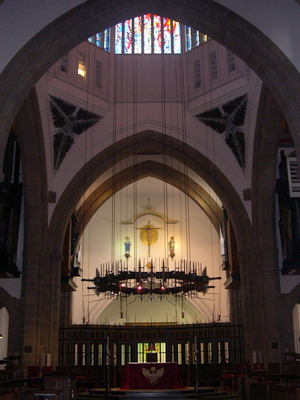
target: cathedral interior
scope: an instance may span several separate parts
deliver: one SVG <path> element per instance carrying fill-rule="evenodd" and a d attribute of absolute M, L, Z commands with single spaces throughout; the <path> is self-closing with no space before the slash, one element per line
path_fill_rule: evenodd
<path fill-rule="evenodd" d="M 300 354 L 300 184 L 297 159 L 300 153 L 300 106 L 299 3 L 294 0 L 271 2 L 226 0 L 144 1 L 55 0 L 42 6 L 33 1 L 0 1 L 0 30 L 3 41 L 3 56 L 0 62 L 0 342 L 0 380 L 41 376 L 46 372 L 93 375 L 93 382 L 103 378 L 108 386 L 120 387 L 130 365 L 152 362 L 178 367 L 184 386 L 199 388 L 198 379 L 221 376 L 224 371 L 246 372 L 261 367 L 266 374 L 297 374 Z M 154 386 L 160 377 L 148 374 Z"/>

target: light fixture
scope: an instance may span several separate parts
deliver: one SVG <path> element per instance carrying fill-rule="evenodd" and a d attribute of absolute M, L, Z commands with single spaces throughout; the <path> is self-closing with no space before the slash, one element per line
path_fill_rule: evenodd
<path fill-rule="evenodd" d="M 97 295 L 104 293 L 112 295 L 123 295 L 127 296 L 140 294 L 179 295 L 196 295 L 201 292 L 205 294 L 209 288 L 215 288 L 208 283 L 212 280 L 221 279 L 221 277 L 215 277 L 211 278 L 207 276 L 205 267 L 202 273 L 198 264 L 193 263 L 193 267 L 189 269 L 188 263 L 181 262 L 181 270 L 176 265 L 174 270 L 167 269 L 163 266 L 161 271 L 153 272 L 153 264 L 151 264 L 151 271 L 146 271 L 142 270 L 140 260 L 138 271 L 129 271 L 118 268 L 121 263 L 117 263 L 111 269 L 117 272 L 113 273 L 106 270 L 102 276 L 97 268 L 96 271 L 96 277 L 92 279 L 81 279 L 84 281 L 93 282 L 94 286 L 87 288 L 94 290 Z"/>

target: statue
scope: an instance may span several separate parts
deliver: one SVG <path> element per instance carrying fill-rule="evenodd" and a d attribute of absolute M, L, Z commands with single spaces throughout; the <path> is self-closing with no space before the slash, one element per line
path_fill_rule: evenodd
<path fill-rule="evenodd" d="M 174 236 L 171 236 L 170 239 L 169 244 L 170 256 L 173 260 L 173 258 L 175 255 L 175 243 Z"/>
<path fill-rule="evenodd" d="M 127 235 L 125 238 L 124 246 L 125 244 L 125 256 L 126 258 L 130 257 L 130 250 L 131 244 L 130 239 Z"/>
<path fill-rule="evenodd" d="M 142 242 L 147 245 L 148 249 L 148 257 L 150 257 L 150 246 L 156 243 L 158 236 L 157 230 L 162 228 L 151 225 L 151 221 L 149 219 L 148 224 L 149 225 L 145 225 L 141 228 L 135 228 L 138 229 L 141 231 L 140 236 Z"/>

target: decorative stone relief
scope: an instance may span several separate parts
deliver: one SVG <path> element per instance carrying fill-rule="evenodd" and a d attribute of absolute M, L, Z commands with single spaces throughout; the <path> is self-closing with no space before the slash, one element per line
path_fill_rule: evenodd
<path fill-rule="evenodd" d="M 242 127 L 243 127 L 245 120 L 247 104 L 247 94 L 246 94 L 228 102 L 220 107 L 212 109 L 196 115 L 199 120 L 220 134 L 221 134 L 227 144 L 235 156 L 243 171 L 245 170 L 245 134 Z"/>
<path fill-rule="evenodd" d="M 50 96 L 50 109 L 51 111 L 53 124 L 56 129 L 53 136 L 54 164 L 54 172 L 57 171 L 66 155 L 74 143 L 77 137 L 85 131 L 99 122 L 102 117 L 81 108 L 65 101 L 52 96 Z"/>

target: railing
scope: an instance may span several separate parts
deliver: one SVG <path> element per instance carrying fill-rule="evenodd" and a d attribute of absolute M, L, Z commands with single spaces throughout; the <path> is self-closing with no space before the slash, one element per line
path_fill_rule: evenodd
<path fill-rule="evenodd" d="M 239 378 L 239 386 L 240 400 L 253 400 L 251 399 L 260 400 L 300 400 L 300 389 L 299 384 L 300 380 L 300 376 L 295 377 L 295 376 L 280 375 L 276 375 L 276 379 L 271 380 L 274 376 L 265 375 L 263 382 L 254 382 L 255 377 L 250 379 L 244 378 Z M 278 383 L 274 383 L 275 380 Z"/>
<path fill-rule="evenodd" d="M 169 324 L 160 325 L 152 324 L 102 325 L 74 325 L 60 329 L 60 365 L 65 366 L 71 365 L 88 366 L 106 365 L 108 347 L 110 355 L 110 365 L 124 366 L 129 362 L 138 362 L 143 355 L 144 347 L 147 343 L 159 343 L 158 357 L 160 362 L 176 362 L 181 365 L 195 364 L 195 350 L 197 350 L 198 365 L 209 364 L 229 364 L 244 363 L 243 334 L 243 327 L 239 325 L 232 325 L 228 323 L 212 323 L 210 324 L 189 324 L 185 325 Z"/>

